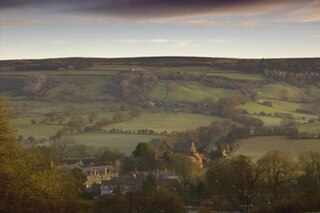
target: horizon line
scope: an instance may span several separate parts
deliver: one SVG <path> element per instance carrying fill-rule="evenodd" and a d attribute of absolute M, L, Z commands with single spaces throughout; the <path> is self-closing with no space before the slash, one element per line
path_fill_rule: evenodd
<path fill-rule="evenodd" d="M 290 57 L 292 56 L 276 57 L 238 57 L 218 56 L 214 56 L 216 57 L 210 56 L 174 56 L 170 55 L 164 56 L 161 55 L 157 56 L 121 56 L 105 57 L 101 57 L 87 56 L 89 57 L 83 56 L 69 56 L 63 57 L 65 56 L 57 57 L 49 57 L 29 58 L 12 58 L 0 59 L 0 61 L 13 61 L 34 60 L 46 60 L 67 59 L 110 59 L 108 60 L 117 59 L 133 59 L 152 58 L 193 58 L 214 59 L 231 59 L 235 60 L 239 59 L 258 60 L 265 59 L 269 60 L 278 59 L 320 59 L 320 56 L 298 56 Z"/>

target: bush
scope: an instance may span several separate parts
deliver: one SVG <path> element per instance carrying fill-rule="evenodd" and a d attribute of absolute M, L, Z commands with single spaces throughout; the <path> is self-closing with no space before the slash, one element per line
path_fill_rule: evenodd
<path fill-rule="evenodd" d="M 266 106 L 271 107 L 273 106 L 272 102 L 268 101 L 264 101 L 262 104 Z"/>

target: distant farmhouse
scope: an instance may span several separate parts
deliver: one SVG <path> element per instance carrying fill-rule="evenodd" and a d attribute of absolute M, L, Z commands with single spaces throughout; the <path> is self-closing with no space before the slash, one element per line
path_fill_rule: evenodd
<path fill-rule="evenodd" d="M 66 172 L 70 172 L 74 169 L 76 168 L 81 169 L 82 173 L 87 177 L 87 181 L 85 183 L 86 188 L 90 188 L 95 184 L 101 184 L 102 181 L 111 179 L 118 176 L 118 173 L 115 167 L 111 165 L 99 166 L 91 166 L 85 165 L 81 160 L 75 163 L 62 165 L 57 168 L 60 171 Z"/>
<path fill-rule="evenodd" d="M 105 165 L 107 166 L 97 166 L 93 167 L 79 168 L 81 169 L 83 174 L 86 175 L 87 179 L 86 183 L 85 184 L 87 188 L 89 188 L 94 184 L 100 184 L 103 182 L 101 181 L 109 180 L 113 178 L 118 176 L 118 172 L 116 170 L 114 166 L 110 165 Z"/>
<path fill-rule="evenodd" d="M 194 156 L 197 152 L 196 147 L 194 143 L 195 142 L 178 142 L 173 145 L 172 151 L 176 153 L 179 153 L 187 155 Z"/>
<path fill-rule="evenodd" d="M 115 177 L 109 180 L 102 181 L 101 186 L 101 195 L 107 194 L 111 194 L 116 190 L 121 193 L 125 193 L 131 191 L 135 191 L 141 189 L 149 174 L 155 177 L 155 183 L 158 189 L 159 188 L 169 187 L 172 188 L 178 185 L 180 181 L 180 180 L 176 173 L 172 171 L 162 170 L 164 171 L 146 172 L 138 172 L 131 174 L 133 175 L 119 176 Z"/>

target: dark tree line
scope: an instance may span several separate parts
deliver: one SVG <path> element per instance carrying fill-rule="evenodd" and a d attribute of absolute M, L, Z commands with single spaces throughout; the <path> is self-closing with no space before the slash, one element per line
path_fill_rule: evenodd
<path fill-rule="evenodd" d="M 143 58 L 108 59 L 94 58 L 76 58 L 54 59 L 32 60 L 9 60 L 0 62 L 0 66 L 9 67 L 22 67 L 28 68 L 33 66 L 38 69 L 46 67 L 51 68 L 66 67 L 70 65 L 84 67 L 88 67 L 94 64 L 98 64 L 102 66 L 122 65 L 131 66 L 140 66 L 162 67 L 167 66 L 167 67 L 190 66 L 199 66 L 210 67 L 222 70 L 233 70 L 243 72 L 263 73 L 264 69 L 275 70 L 273 69 L 282 70 L 286 70 L 290 72 L 320 72 L 320 58 L 274 59 L 235 59 L 188 57 L 145 57 Z"/>
<path fill-rule="evenodd" d="M 107 83 L 106 88 L 107 92 L 114 95 L 115 97 L 119 97 L 124 100 L 132 104 L 140 104 L 147 100 L 149 92 L 156 86 L 158 82 L 158 78 L 151 72 L 121 72 L 114 76 L 113 82 Z"/>
<path fill-rule="evenodd" d="M 298 160 L 294 160 L 290 155 L 276 151 L 272 151 L 267 153 L 255 162 L 248 157 L 240 155 L 227 159 L 212 162 L 212 164 L 206 175 L 206 181 L 208 192 L 208 196 L 212 198 L 216 201 L 216 208 L 234 210 L 239 210 L 245 212 L 261 212 L 298 212 L 315 211 L 320 208 L 319 199 L 320 198 L 319 177 L 320 154 L 317 152 L 313 152 L 301 154 Z"/>
<path fill-rule="evenodd" d="M 36 96 L 42 96 L 46 94 L 49 90 L 59 85 L 59 81 L 56 78 L 43 75 L 39 74 L 41 75 L 36 75 L 28 77 L 1 77 L 0 80 L 0 89 L 1 91 L 5 91 L 13 94 L 14 95 Z"/>

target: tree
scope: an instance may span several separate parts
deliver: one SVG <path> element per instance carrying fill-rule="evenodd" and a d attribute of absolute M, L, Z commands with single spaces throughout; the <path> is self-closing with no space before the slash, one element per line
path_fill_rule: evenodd
<path fill-rule="evenodd" d="M 139 143 L 136 147 L 132 154 L 135 166 L 138 170 L 142 171 L 151 170 L 155 170 L 157 167 L 157 162 L 155 156 L 156 154 L 154 150 L 146 143 Z"/>
<path fill-rule="evenodd" d="M 144 195 L 145 199 L 143 201 L 142 199 L 143 203 L 141 206 L 142 212 L 145 213 L 155 213 L 159 212 L 168 213 L 185 213 L 186 211 L 184 205 L 178 197 L 174 193 L 164 190 L 159 189 L 155 192 L 154 196 L 149 196 L 151 195 L 147 194 Z"/>
<path fill-rule="evenodd" d="M 206 175 L 209 189 L 213 195 L 219 196 L 224 200 L 229 202 L 228 206 L 236 210 L 239 210 L 244 207 L 247 209 L 252 204 L 255 199 L 257 195 L 257 188 L 258 184 L 262 178 L 262 171 L 260 167 L 251 161 L 251 159 L 243 155 L 239 155 L 229 159 L 216 161 L 208 171 Z"/>
<path fill-rule="evenodd" d="M 281 122 L 281 126 L 291 126 L 295 124 L 295 119 L 293 118 L 288 118 L 290 117 L 286 118 L 281 118 L 280 124 Z"/>
<path fill-rule="evenodd" d="M 4 101 L 1 98 L 0 100 L 0 143 L 12 142 L 14 139 L 13 131 L 10 127 L 10 126 L 7 114 L 7 110 L 8 104 Z"/>
<path fill-rule="evenodd" d="M 75 181 L 72 177 L 62 174 L 57 173 L 52 165 L 53 160 L 49 155 L 45 155 L 39 148 L 24 150 L 19 144 L 15 143 L 13 134 L 10 128 L 6 113 L 6 105 L 0 100 L 0 187 L 0 212 L 22 213 L 41 212 L 56 213 L 54 212 L 68 213 L 79 212 L 77 201 L 77 197 L 78 189 Z"/>
<path fill-rule="evenodd" d="M 120 122 L 124 120 L 125 118 L 125 114 L 122 112 L 117 112 L 113 115 L 113 119 L 112 117 L 113 121 L 118 122 Z"/>
<path fill-rule="evenodd" d="M 181 154 L 173 154 L 173 167 L 180 178 L 183 184 L 186 184 L 195 181 L 201 171 L 201 166 L 200 164 L 195 158 L 191 157 Z"/>
<path fill-rule="evenodd" d="M 36 125 L 36 120 L 35 119 L 31 119 L 30 121 L 32 125 Z"/>
<path fill-rule="evenodd" d="M 94 207 L 94 212 L 101 213 L 127 213 L 129 208 L 129 201 L 123 196 L 118 195 L 116 196 L 112 196 L 104 195 L 95 200 Z"/>
<path fill-rule="evenodd" d="M 65 128 L 72 134 L 76 133 L 77 132 L 82 132 L 86 126 L 87 124 L 87 120 L 81 116 L 79 115 L 73 115 L 70 120 L 66 125 Z"/>
<path fill-rule="evenodd" d="M 155 213 L 159 212 L 168 213 L 185 213 L 185 209 L 184 205 L 178 197 L 173 193 L 166 190 L 161 189 L 157 189 L 155 179 L 155 177 L 151 175 L 148 175 L 146 180 L 143 185 L 142 189 L 134 193 L 132 198 L 133 208 L 134 212 L 149 213 Z"/>
<path fill-rule="evenodd" d="M 81 169 L 79 168 L 74 168 L 71 170 L 71 174 L 72 176 L 76 181 L 78 185 L 78 188 L 82 188 L 83 190 L 84 186 L 84 185 L 87 179 L 87 177 L 83 174 Z"/>
<path fill-rule="evenodd" d="M 31 143 L 35 143 L 36 142 L 36 138 L 32 136 L 29 136 L 27 139 L 28 142 Z"/>
<path fill-rule="evenodd" d="M 173 153 L 169 150 L 165 152 L 164 152 L 161 157 L 160 159 L 160 163 L 159 167 L 162 169 L 172 168 L 173 166 Z"/>
<path fill-rule="evenodd" d="M 35 75 L 30 78 L 27 79 L 23 88 L 23 90 L 29 94 L 34 95 L 39 95 L 42 89 L 42 88 L 46 81 L 46 77 L 45 76 L 40 74 L 41 75 Z"/>
<path fill-rule="evenodd" d="M 123 157 L 123 155 L 116 151 L 113 151 L 106 147 L 103 151 L 98 157 L 96 161 L 96 163 L 102 165 L 106 165 L 108 163 L 114 164 L 116 161 Z"/>
<path fill-rule="evenodd" d="M 308 152 L 310 153 L 305 153 L 300 155 L 299 158 L 300 168 L 303 173 L 299 180 L 304 189 L 308 192 L 315 193 L 319 195 L 320 195 L 320 152 Z"/>
<path fill-rule="evenodd" d="M 89 123 L 93 123 L 94 120 L 97 120 L 98 116 L 98 113 L 96 112 L 92 112 L 88 115 L 88 119 Z"/>
<path fill-rule="evenodd" d="M 50 145 L 51 150 L 58 160 L 64 160 L 73 156 L 74 153 L 76 152 L 75 147 L 76 146 L 76 142 L 74 139 L 70 138 L 62 138 L 62 139 L 55 141 Z"/>
<path fill-rule="evenodd" d="M 287 89 L 282 89 L 279 91 L 279 95 L 282 100 L 287 100 L 288 98 L 288 93 Z"/>
<path fill-rule="evenodd" d="M 205 106 L 210 107 L 214 106 L 215 102 L 215 99 L 211 97 L 206 96 L 203 100 L 204 101 L 202 101 Z"/>
<path fill-rule="evenodd" d="M 134 157 L 141 157 L 147 155 L 152 152 L 152 150 L 150 146 L 146 143 L 138 143 L 138 144 L 135 149 L 132 153 Z"/>
<path fill-rule="evenodd" d="M 266 189 L 272 193 L 274 200 L 278 199 L 279 194 L 283 193 L 288 192 L 288 187 L 294 183 L 297 177 L 298 173 L 297 168 L 297 164 L 293 160 L 290 155 L 276 151 L 270 151 L 257 161 L 257 163 L 264 172 L 264 180 L 266 185 Z"/>
<path fill-rule="evenodd" d="M 134 118 L 139 116 L 142 112 L 143 111 L 141 107 L 136 106 L 135 108 L 134 106 L 134 108 L 130 110 L 129 114 L 131 118 Z"/>

